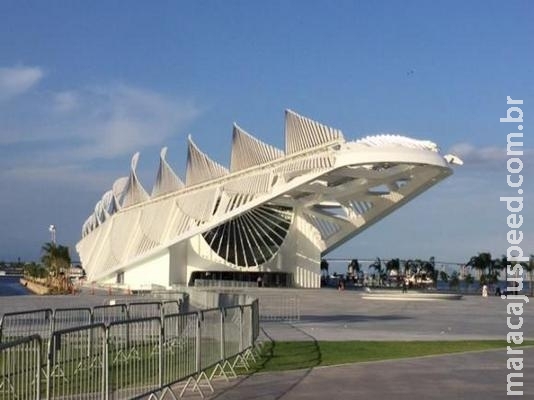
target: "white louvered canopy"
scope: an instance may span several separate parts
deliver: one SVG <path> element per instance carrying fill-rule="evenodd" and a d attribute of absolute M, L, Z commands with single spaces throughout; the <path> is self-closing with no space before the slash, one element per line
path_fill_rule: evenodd
<path fill-rule="evenodd" d="M 108 216 L 113 214 L 118 211 L 118 207 L 112 190 L 108 190 L 110 191 L 105 192 L 103 196 L 102 197 L 102 202 L 104 209 L 104 210 L 108 215 Z"/>
<path fill-rule="evenodd" d="M 125 176 L 127 177 L 122 177 L 117 179 L 113 184 L 112 186 L 112 190 L 116 205 L 117 205 L 119 210 L 122 208 L 123 204 L 123 199 L 126 187 L 127 187 L 128 183 L 129 177 Z"/>
<path fill-rule="evenodd" d="M 434 143 L 430 141 L 426 140 L 419 140 L 404 136 L 400 135 L 384 134 L 380 135 L 374 135 L 363 138 L 356 141 L 357 144 L 362 144 L 370 147 L 374 147 L 391 145 L 395 145 L 409 148 L 418 149 L 422 149 L 437 152 L 439 151 L 439 147 Z"/>
<path fill-rule="evenodd" d="M 149 195 L 143 187 L 138 178 L 136 172 L 137 165 L 139 158 L 139 151 L 132 156 L 130 174 L 128 178 L 128 182 L 124 190 L 122 201 L 122 206 L 127 207 L 143 202 L 149 199 Z"/>
<path fill-rule="evenodd" d="M 229 172 L 226 168 L 211 159 L 196 146 L 192 140 L 191 135 L 188 138 L 188 152 L 186 176 L 186 186 L 190 186 L 210 180 L 222 177 L 228 174 Z"/>
<path fill-rule="evenodd" d="M 278 159 L 284 156 L 284 152 L 281 150 L 275 147 L 265 143 L 254 137 L 242 129 L 236 124 L 234 124 L 233 131 L 231 160 L 230 171 L 234 172 L 265 163 Z"/>
<path fill-rule="evenodd" d="M 286 150 L 286 154 L 292 154 L 326 144 L 344 141 L 342 131 L 327 126 L 302 116 L 290 110 L 286 110 L 285 130 Z"/>
<path fill-rule="evenodd" d="M 184 186 L 184 184 L 168 163 L 166 159 L 167 147 L 164 147 L 160 153 L 160 159 L 158 171 L 155 183 L 152 192 L 151 197 L 156 197 L 182 189 Z"/>

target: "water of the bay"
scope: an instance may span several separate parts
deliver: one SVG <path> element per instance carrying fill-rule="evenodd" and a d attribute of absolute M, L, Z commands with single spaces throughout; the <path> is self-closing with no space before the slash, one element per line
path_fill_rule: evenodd
<path fill-rule="evenodd" d="M 8 296 L 27 295 L 32 293 L 18 281 L 20 281 L 20 276 L 0 276 L 0 296 Z"/>

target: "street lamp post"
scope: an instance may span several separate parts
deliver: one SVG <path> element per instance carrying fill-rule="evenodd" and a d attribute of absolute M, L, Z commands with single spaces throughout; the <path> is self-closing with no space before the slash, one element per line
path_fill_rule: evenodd
<path fill-rule="evenodd" d="M 51 234 L 51 240 L 54 245 L 56 244 L 56 228 L 53 224 L 49 226 L 49 231 Z"/>

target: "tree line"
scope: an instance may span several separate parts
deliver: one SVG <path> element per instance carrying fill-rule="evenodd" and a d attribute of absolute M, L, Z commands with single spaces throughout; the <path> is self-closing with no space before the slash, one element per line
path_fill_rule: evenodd
<path fill-rule="evenodd" d="M 499 280 L 506 278 L 506 269 L 508 265 L 520 264 L 528 276 L 531 297 L 534 293 L 533 281 L 534 277 L 534 255 L 531 254 L 529 262 L 509 262 L 504 255 L 499 258 L 493 258 L 490 252 L 481 252 L 471 258 L 464 264 L 468 270 L 462 274 L 458 271 L 454 271 L 450 274 L 443 270 L 438 270 L 434 256 L 428 260 L 414 259 L 403 260 L 395 258 L 384 261 L 378 258 L 368 266 L 369 270 L 383 282 L 387 281 L 391 276 L 411 277 L 416 282 L 432 281 L 436 285 L 439 279 L 453 288 L 459 288 L 462 279 L 467 288 L 478 281 L 480 286 L 498 284 Z M 347 266 L 348 275 L 352 274 L 356 276 L 362 272 L 360 262 L 356 259 L 352 259 Z M 322 273 L 328 274 L 329 264 L 326 259 L 322 259 L 320 266 Z"/>

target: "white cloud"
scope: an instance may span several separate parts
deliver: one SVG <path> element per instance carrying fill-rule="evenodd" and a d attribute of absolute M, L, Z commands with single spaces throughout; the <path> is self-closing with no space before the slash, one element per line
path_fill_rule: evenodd
<path fill-rule="evenodd" d="M 74 110 L 78 107 L 79 103 L 77 94 L 73 91 L 66 91 L 60 92 L 55 94 L 53 98 L 54 102 L 54 106 L 55 110 L 61 113 L 66 113 Z"/>
<path fill-rule="evenodd" d="M 478 167 L 491 168 L 496 167 L 501 168 L 505 168 L 508 157 L 506 153 L 506 142 L 502 147 L 494 146 L 484 146 L 480 147 L 464 142 L 453 145 L 448 152 L 458 156 L 464 161 L 466 167 Z M 523 148 L 525 158 L 532 153 L 532 149 Z"/>
<path fill-rule="evenodd" d="M 450 153 L 457 155 L 465 161 L 469 162 L 484 163 L 490 163 L 499 162 L 506 159 L 506 148 L 502 147 L 491 146 L 481 147 L 477 147 L 471 144 L 467 143 L 458 143 L 451 148 Z"/>
<path fill-rule="evenodd" d="M 110 180 L 110 171 L 100 171 L 88 170 L 82 165 L 72 164 L 68 165 L 64 164 L 60 165 L 36 165 L 23 166 L 11 169 L 7 169 L 0 172 L 0 176 L 4 182 L 24 183 L 31 186 L 64 184 L 73 187 L 102 187 L 109 184 Z"/>
<path fill-rule="evenodd" d="M 174 99 L 152 91 L 123 85 L 106 88 L 98 88 L 87 91 L 82 94 L 83 101 L 82 106 L 83 114 L 79 114 L 73 119 L 80 128 L 76 130 L 77 136 L 85 142 L 76 150 L 77 156 L 85 159 L 94 157 L 111 158 L 126 154 L 130 154 L 147 146 L 160 145 L 164 144 L 165 139 L 177 133 L 182 129 L 199 114 L 199 109 L 190 102 Z"/>
<path fill-rule="evenodd" d="M 5 233 L 0 236 L 0 242 L 6 243 L 4 256 L 39 247 L 47 238 L 47 227 L 51 222 L 60 226 L 61 243 L 73 247 L 79 237 L 82 224 L 104 192 L 110 187 L 115 179 L 128 173 L 128 158 L 136 151 L 151 153 L 152 165 L 138 171 L 148 190 L 156 172 L 159 148 L 170 143 L 177 135 L 183 134 L 190 123 L 200 115 L 200 109 L 193 102 L 151 90 L 123 84 L 114 84 L 96 87 L 68 88 L 57 92 L 30 91 L 43 74 L 28 74 L 24 84 L 15 85 L 4 69 L 1 73 L 0 101 L 27 91 L 22 101 L 5 101 L 0 108 L 0 181 L 4 190 L 0 206 L 9 211 L 0 216 Z"/>
<path fill-rule="evenodd" d="M 23 146 L 24 150 L 8 165 L 45 167 L 43 166 L 90 162 L 97 159 L 106 159 L 113 160 L 153 146 L 163 146 L 170 137 L 184 132 L 185 127 L 200 114 L 199 108 L 191 102 L 161 94 L 153 91 L 127 85 L 111 85 L 104 87 L 95 87 L 51 93 L 44 102 L 41 96 L 29 96 L 24 105 L 24 110 L 20 110 L 20 106 L 14 103 L 0 111 L 0 144 L 14 146 Z"/>
<path fill-rule="evenodd" d="M 43 70 L 38 67 L 29 67 L 17 66 L 15 67 L 0 68 L 0 100 L 6 100 L 26 92 L 34 86 L 40 81 L 44 74 Z"/>
<path fill-rule="evenodd" d="M 0 109 L 0 181 L 5 193 L 0 199 L 0 207 L 9 211 L 0 216 L 3 224 L 7 233 L 0 235 L 0 242 L 7 243 L 4 247 L 15 254 L 22 248 L 35 247 L 46 240 L 47 231 L 40 229 L 54 223 L 61 227 L 61 242 L 72 247 L 78 239 L 82 223 L 92 211 L 94 205 L 117 178 L 128 173 L 128 158 L 136 151 L 151 152 L 152 165 L 138 171 L 148 191 L 155 175 L 160 147 L 169 144 L 173 136 L 184 134 L 187 127 L 201 112 L 193 102 L 130 85 L 109 85 L 104 87 L 77 88 L 54 92 L 28 92 L 23 101 L 6 101 Z M 15 236 L 10 232 L 25 232 Z"/>

